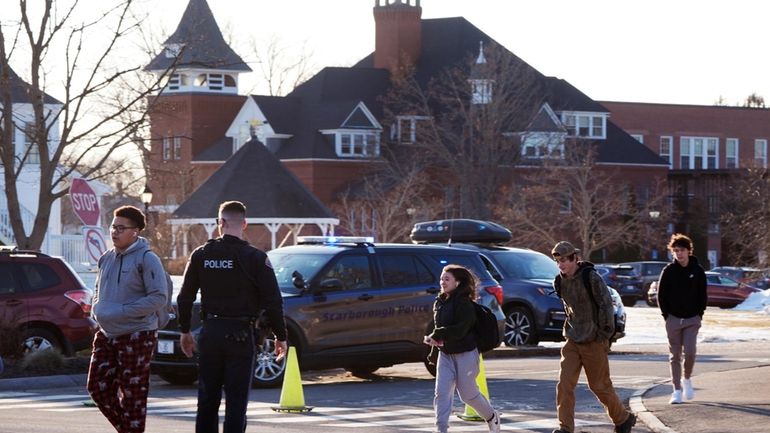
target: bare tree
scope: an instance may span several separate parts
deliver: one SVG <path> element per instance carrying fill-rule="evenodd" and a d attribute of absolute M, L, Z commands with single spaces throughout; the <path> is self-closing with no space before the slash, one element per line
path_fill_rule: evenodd
<path fill-rule="evenodd" d="M 431 197 L 429 176 L 413 164 L 395 165 L 380 162 L 378 171 L 366 177 L 352 189 L 347 190 L 332 207 L 340 219 L 340 229 L 355 235 L 372 235 L 379 242 L 405 242 L 413 225 L 420 220 L 433 218 L 441 209 L 441 202 Z"/>
<path fill-rule="evenodd" d="M 93 3 L 83 4 L 78 0 L 46 0 L 30 6 L 26 0 L 18 0 L 18 21 L 9 26 L 4 22 L 0 30 L 0 102 L 3 108 L 0 130 L 0 144 L 7 202 L 15 239 L 21 248 L 39 249 L 47 231 L 53 203 L 68 192 L 70 178 L 77 169 L 81 176 L 88 178 L 100 175 L 100 168 L 120 149 L 133 145 L 135 136 L 146 118 L 148 95 L 158 91 L 165 76 L 161 73 L 148 83 L 140 78 L 143 57 L 127 58 L 125 54 L 134 48 L 131 36 L 140 30 L 144 18 L 134 14 L 134 0 L 123 0 L 106 3 L 103 11 L 93 11 Z M 11 76 L 11 63 L 25 65 L 25 82 L 23 86 L 34 114 L 26 127 L 30 144 L 20 158 L 12 145 L 18 116 L 13 111 L 12 86 L 19 82 Z M 27 235 L 23 225 L 18 193 L 18 179 L 23 170 L 33 170 L 39 174 L 39 191 L 37 212 L 31 232 Z M 61 87 L 57 101 L 53 103 L 47 95 L 60 83 Z M 36 149 L 40 163 L 32 165 L 29 159 L 30 149 Z M 50 131 L 56 123 L 60 128 L 60 137 L 51 137 Z"/>
<path fill-rule="evenodd" d="M 286 44 L 280 37 L 274 35 L 266 41 L 258 40 L 253 37 L 248 45 L 251 51 L 252 62 L 256 64 L 255 68 L 262 81 L 257 87 L 264 87 L 270 96 L 282 96 L 290 92 L 311 77 L 317 68 L 313 66 L 312 59 L 313 55 L 304 44 L 300 47 L 293 47 Z"/>
<path fill-rule="evenodd" d="M 744 102 L 743 107 L 752 108 L 765 108 L 765 103 L 764 98 L 756 93 L 753 93 L 748 96 Z"/>
<path fill-rule="evenodd" d="M 727 243 L 735 260 L 735 265 L 748 265 L 767 266 L 767 259 L 770 252 L 770 203 L 767 199 L 770 195 L 770 172 L 764 168 L 751 168 L 744 171 L 727 189 L 726 193 L 722 195 L 725 199 L 722 207 L 727 211 L 723 213 L 721 224 L 723 238 Z"/>
<path fill-rule="evenodd" d="M 546 92 L 538 85 L 537 72 L 498 44 L 484 47 L 484 55 L 478 59 L 474 57 L 446 70 L 429 82 L 409 71 L 394 77 L 393 91 L 386 98 L 386 122 L 393 125 L 395 142 L 402 147 L 408 147 L 425 168 L 431 167 L 443 170 L 441 181 L 446 195 L 452 198 L 456 217 L 477 218 L 484 219 L 490 217 L 495 198 L 511 169 L 521 157 L 518 132 L 523 131 L 541 105 Z"/>
<path fill-rule="evenodd" d="M 590 142 L 573 142 L 566 143 L 565 158 L 542 159 L 543 165 L 523 174 L 517 186 L 507 191 L 505 204 L 499 208 L 499 220 L 511 229 L 518 245 L 524 245 L 537 250 L 546 251 L 560 240 L 568 239 L 575 243 L 587 259 L 591 254 L 604 248 L 634 246 L 653 248 L 662 244 L 664 235 L 655 225 L 657 220 L 666 220 L 666 195 L 662 179 L 650 181 L 649 186 L 635 192 L 624 179 L 623 173 L 598 166 Z M 657 212 L 654 219 L 650 215 L 650 211 Z"/>

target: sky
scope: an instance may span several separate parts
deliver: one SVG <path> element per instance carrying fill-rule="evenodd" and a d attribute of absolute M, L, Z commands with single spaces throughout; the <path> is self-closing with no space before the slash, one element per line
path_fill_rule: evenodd
<path fill-rule="evenodd" d="M 770 14 L 770 3 L 753 0 L 714 1 L 709 0 L 422 0 L 423 18 L 434 18 L 462 16 L 544 74 L 565 79 L 595 100 L 632 101 L 712 105 L 720 96 L 730 105 L 742 103 L 749 94 L 754 92 L 770 100 L 770 60 L 766 19 Z M 207 0 L 223 33 L 232 35 L 233 41 L 266 40 L 273 36 L 297 49 L 305 43 L 316 66 L 349 66 L 374 50 L 373 0 Z M 161 41 L 175 29 L 188 0 L 140 0 L 153 11 L 150 19 L 155 29 L 166 32 Z M 242 81 L 247 88 L 256 77 L 242 76 Z"/>

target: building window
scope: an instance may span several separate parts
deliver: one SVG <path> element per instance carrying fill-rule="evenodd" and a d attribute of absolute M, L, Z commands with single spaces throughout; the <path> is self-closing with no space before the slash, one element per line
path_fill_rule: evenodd
<path fill-rule="evenodd" d="M 567 214 L 572 212 L 572 205 L 571 192 L 569 191 L 562 194 L 561 199 L 559 205 L 560 207 L 559 212 L 562 214 Z"/>
<path fill-rule="evenodd" d="M 606 116 L 601 114 L 568 112 L 562 112 L 561 117 L 562 122 L 566 128 L 569 136 L 589 138 L 595 138 L 602 139 L 606 138 Z"/>
<path fill-rule="evenodd" d="M 25 162 L 29 164 L 40 164 L 40 158 L 39 147 L 35 139 L 36 131 L 33 123 L 26 123 L 24 133 L 25 141 L 24 146 L 25 158 Z"/>
<path fill-rule="evenodd" d="M 738 162 L 739 160 L 739 140 L 735 138 L 726 138 L 726 168 L 738 168 L 739 164 Z"/>
<path fill-rule="evenodd" d="M 524 158 L 539 159 L 549 158 L 556 159 L 562 159 L 564 156 L 564 137 L 563 133 L 550 133 L 537 132 L 533 133 L 527 133 L 522 136 L 522 142 L 521 153 Z"/>
<path fill-rule="evenodd" d="M 673 145 L 673 137 L 669 136 L 662 136 L 660 139 L 660 146 L 659 155 L 665 159 L 669 162 L 669 167 L 673 169 L 673 155 L 672 151 Z"/>
<path fill-rule="evenodd" d="M 172 137 L 163 137 L 162 142 L 162 158 L 164 161 L 171 160 L 172 158 Z"/>
<path fill-rule="evenodd" d="M 718 151 L 717 146 L 718 140 L 715 138 L 710 138 L 706 140 L 706 168 L 711 169 L 715 169 L 719 168 L 718 163 Z"/>
<path fill-rule="evenodd" d="M 712 195 L 707 197 L 708 212 L 711 214 L 718 214 L 719 212 L 719 201 L 717 196 Z"/>
<path fill-rule="evenodd" d="M 182 149 L 181 142 L 181 137 L 177 136 L 173 137 L 173 157 L 176 161 L 181 159 L 181 153 Z"/>
<path fill-rule="evenodd" d="M 767 139 L 756 139 L 755 141 L 754 150 L 755 166 L 758 167 L 767 168 Z"/>
<path fill-rule="evenodd" d="M 718 156 L 718 139 L 713 137 L 682 137 L 680 140 L 680 169 L 715 169 L 719 168 L 717 154 Z"/>
<path fill-rule="evenodd" d="M 489 104 L 492 100 L 492 80 L 472 80 L 472 104 L 478 105 L 483 104 Z"/>
<path fill-rule="evenodd" d="M 378 156 L 380 148 L 380 134 L 377 132 L 341 132 L 336 134 L 336 150 L 338 156 L 353 157 Z"/>
<path fill-rule="evenodd" d="M 644 136 L 640 134 L 631 134 L 632 137 L 640 143 L 644 144 Z"/>
<path fill-rule="evenodd" d="M 398 140 L 399 143 L 415 143 L 417 140 L 417 123 L 421 120 L 429 120 L 430 118 L 426 116 L 398 116 L 391 139 Z"/>

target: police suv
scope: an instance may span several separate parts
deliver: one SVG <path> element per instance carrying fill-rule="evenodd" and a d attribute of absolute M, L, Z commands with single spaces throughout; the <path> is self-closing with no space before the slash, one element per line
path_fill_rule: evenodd
<path fill-rule="evenodd" d="M 343 368 L 358 376 L 369 375 L 379 368 L 407 362 L 424 362 L 430 373 L 435 374 L 435 366 L 425 360 L 430 348 L 423 343 L 423 337 L 432 330 L 432 304 L 440 290 L 439 279 L 442 268 L 448 264 L 459 264 L 472 269 L 480 279 L 479 302 L 494 311 L 501 331 L 504 325 L 504 316 L 501 307 L 503 290 L 487 271 L 477 252 L 442 246 L 398 244 L 375 244 L 371 238 L 345 237 L 300 237 L 298 245 L 275 249 L 268 252 L 283 296 L 289 343 L 297 349 L 300 370 Z M 178 345 L 179 332 L 175 319 L 159 335 L 159 343 L 152 364 L 153 371 L 170 383 L 181 384 L 194 382 L 198 374 L 195 362 L 184 357 Z M 282 382 L 285 362 L 274 359 L 272 338 L 265 338 L 260 344 L 256 360 L 253 385 L 257 387 L 279 386 Z M 193 317 L 193 333 L 198 332 L 199 324 L 195 311 Z"/>

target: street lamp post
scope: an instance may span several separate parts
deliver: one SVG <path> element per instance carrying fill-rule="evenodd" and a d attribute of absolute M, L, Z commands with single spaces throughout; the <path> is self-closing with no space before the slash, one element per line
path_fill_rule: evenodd
<path fill-rule="evenodd" d="M 660 212 L 655 210 L 649 211 L 649 216 L 652 222 L 652 230 L 653 234 L 652 238 L 654 239 L 657 238 L 656 233 L 657 224 L 657 220 L 660 216 Z M 657 247 L 656 242 L 654 242 L 651 251 L 651 260 L 658 260 L 659 253 Z"/>
<path fill-rule="evenodd" d="M 150 205 L 152 200 L 153 194 L 152 190 L 150 189 L 148 185 L 144 185 L 146 186 L 141 194 L 141 201 L 143 202 L 144 206 L 145 214 L 147 214 Z"/>

